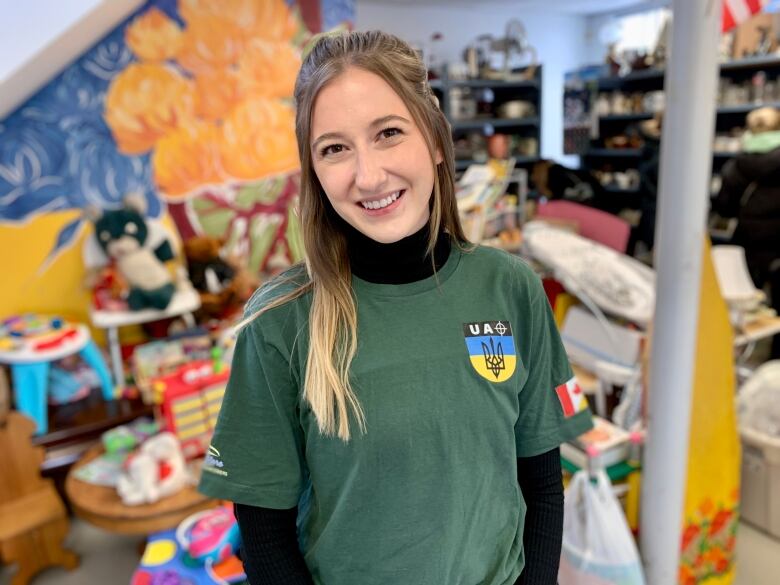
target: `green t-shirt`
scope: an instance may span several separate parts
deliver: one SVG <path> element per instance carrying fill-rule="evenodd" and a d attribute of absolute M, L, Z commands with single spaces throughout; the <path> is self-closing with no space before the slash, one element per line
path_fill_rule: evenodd
<path fill-rule="evenodd" d="M 230 379 L 199 489 L 208 495 L 250 505 L 282 509 L 299 506 L 298 526 L 300 546 L 316 585 L 512 585 L 524 566 L 522 543 L 525 506 L 516 477 L 516 458 L 541 454 L 589 429 L 592 421 L 578 388 L 569 383 L 573 376 L 539 279 L 523 261 L 498 250 L 480 247 L 466 254 L 454 248 L 438 275 L 405 285 L 375 284 L 352 278 L 358 313 L 358 350 L 351 368 L 353 388 L 366 416 L 366 435 L 351 420 L 351 441 L 322 436 L 302 392 L 307 349 L 310 294 L 265 312 L 239 333 Z M 269 293 L 261 289 L 248 306 L 250 314 L 286 289 L 279 286 Z M 305 278 L 301 269 L 292 269 L 293 278 Z"/>

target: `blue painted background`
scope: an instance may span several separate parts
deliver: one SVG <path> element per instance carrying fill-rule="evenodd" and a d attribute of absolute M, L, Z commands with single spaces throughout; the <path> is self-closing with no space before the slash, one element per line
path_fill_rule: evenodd
<path fill-rule="evenodd" d="M 0 123 L 0 224 L 23 222 L 38 214 L 55 211 L 79 209 L 91 204 L 104 209 L 119 207 L 125 194 L 132 192 L 142 193 L 146 199 L 150 217 L 159 217 L 164 205 L 157 193 L 152 178 L 150 155 L 132 156 L 121 154 L 103 117 L 105 97 L 111 80 L 136 59 L 125 43 L 125 29 L 135 16 L 155 6 L 180 23 L 176 0 L 150 0 Z M 323 28 L 327 29 L 354 17 L 354 0 L 321 0 Z M 73 242 L 84 220 L 79 218 L 65 225 L 59 233 L 50 258 Z"/>

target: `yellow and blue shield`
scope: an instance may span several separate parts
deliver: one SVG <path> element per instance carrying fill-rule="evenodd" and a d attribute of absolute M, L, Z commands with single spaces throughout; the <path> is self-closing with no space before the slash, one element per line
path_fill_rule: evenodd
<path fill-rule="evenodd" d="M 464 323 L 463 327 L 464 335 L 471 363 L 475 370 L 483 377 L 492 382 L 502 382 L 508 380 L 515 371 L 517 358 L 510 322 L 505 321 L 487 321 L 483 322 Z"/>

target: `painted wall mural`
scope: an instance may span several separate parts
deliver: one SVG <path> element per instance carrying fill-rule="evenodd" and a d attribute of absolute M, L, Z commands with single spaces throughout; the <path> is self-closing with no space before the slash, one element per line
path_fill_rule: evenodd
<path fill-rule="evenodd" d="M 153 218 L 169 212 L 184 238 L 199 232 L 226 238 L 257 271 L 300 258 L 301 253 L 292 204 L 298 192 L 298 166 L 291 97 L 303 47 L 314 31 L 351 26 L 354 12 L 353 0 L 151 0 L 0 124 L 0 228 L 23 225 L 39 216 L 94 205 L 103 208 L 117 207 L 128 192 L 143 193 Z M 79 213 L 71 213 L 53 238 L 42 270 L 77 242 L 85 221 Z"/>

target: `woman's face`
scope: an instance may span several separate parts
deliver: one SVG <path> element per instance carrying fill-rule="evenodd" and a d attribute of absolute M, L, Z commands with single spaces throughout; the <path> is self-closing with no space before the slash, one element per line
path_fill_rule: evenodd
<path fill-rule="evenodd" d="M 352 66 L 321 89 L 315 100 L 312 114 L 311 147 L 314 170 L 333 208 L 350 225 L 377 242 L 392 243 L 412 234 L 422 228 L 429 218 L 429 201 L 433 190 L 435 168 L 423 136 L 402 100 L 381 77 Z"/>

